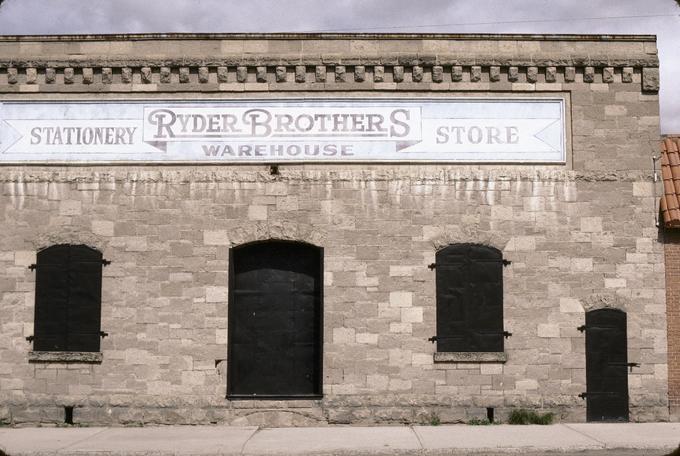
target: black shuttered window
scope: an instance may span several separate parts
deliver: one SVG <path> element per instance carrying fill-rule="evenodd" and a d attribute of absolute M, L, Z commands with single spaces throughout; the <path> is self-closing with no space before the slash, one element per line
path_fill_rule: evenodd
<path fill-rule="evenodd" d="M 502 352 L 504 348 L 503 309 L 503 283 L 502 276 L 503 262 L 502 253 L 495 248 L 473 244 L 453 244 L 436 253 L 437 327 L 437 352 Z"/>
<path fill-rule="evenodd" d="M 101 318 L 101 296 L 103 259 L 101 252 L 84 245 L 55 245 L 38 252 L 36 267 L 35 315 L 34 332 L 34 351 L 100 352 Z"/>

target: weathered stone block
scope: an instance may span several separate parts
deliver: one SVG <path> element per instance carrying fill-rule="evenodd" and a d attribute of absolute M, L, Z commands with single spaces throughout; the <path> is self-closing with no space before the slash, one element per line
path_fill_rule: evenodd
<path fill-rule="evenodd" d="M 83 84 L 92 84 L 94 81 L 94 74 L 93 69 L 89 67 L 84 67 L 86 68 L 82 68 L 82 80 Z"/>
<path fill-rule="evenodd" d="M 442 66 L 440 65 L 436 65 L 432 67 L 432 81 L 436 83 L 441 83 L 443 80 L 444 71 Z"/>
<path fill-rule="evenodd" d="M 659 68 L 652 68 L 646 67 L 642 69 L 642 87 L 643 91 L 650 92 L 659 92 Z"/>
<path fill-rule="evenodd" d="M 103 67 L 101 71 L 102 79 L 102 83 L 105 84 L 111 84 L 113 79 L 112 68 L 108 67 Z"/>
<path fill-rule="evenodd" d="M 67 84 L 73 84 L 74 82 L 74 69 L 70 67 L 66 67 L 68 68 L 64 68 L 64 83 Z"/>
<path fill-rule="evenodd" d="M 209 68 L 205 66 L 200 66 L 198 69 L 198 77 L 199 83 L 205 83 L 209 82 Z"/>
<path fill-rule="evenodd" d="M 535 66 L 528 66 L 526 72 L 527 70 L 526 76 L 527 82 L 534 83 L 537 81 L 538 77 L 538 68 Z"/>
<path fill-rule="evenodd" d="M 218 66 L 216 72 L 217 70 L 217 79 L 219 83 L 224 83 L 228 82 L 228 67 L 224 66 Z"/>
<path fill-rule="evenodd" d="M 453 83 L 454 82 L 458 82 L 462 81 L 463 75 L 463 67 L 459 65 L 453 65 L 451 75 Z"/>
<path fill-rule="evenodd" d="M 45 69 L 45 81 L 47 84 L 51 84 L 55 83 L 56 79 L 56 70 L 53 68 L 49 67 Z"/>
<path fill-rule="evenodd" d="M 501 70 L 500 72 L 500 67 L 494 65 L 489 68 L 489 80 L 492 82 L 497 82 L 500 80 Z"/>
<path fill-rule="evenodd" d="M 574 82 L 575 80 L 576 71 L 575 67 L 571 66 L 567 66 L 564 70 L 564 74 L 565 82 Z"/>
<path fill-rule="evenodd" d="M 315 68 L 315 80 L 317 83 L 321 83 L 326 82 L 327 76 L 327 70 L 325 65 L 317 65 Z"/>
<path fill-rule="evenodd" d="M 557 68 L 554 66 L 550 66 L 545 68 L 545 81 L 548 83 L 552 83 L 556 81 Z"/>
<path fill-rule="evenodd" d="M 26 84 L 36 84 L 37 82 L 37 69 L 35 68 L 26 68 Z"/>
<path fill-rule="evenodd" d="M 189 83 L 190 81 L 190 68 L 188 67 L 180 67 L 179 70 L 179 82 L 182 83 Z"/>
<path fill-rule="evenodd" d="M 508 69 L 508 79 L 510 82 L 514 82 L 518 81 L 519 77 L 519 70 L 517 66 L 510 66 Z"/>
<path fill-rule="evenodd" d="M 614 68 L 612 67 L 604 67 L 602 70 L 602 79 L 604 83 L 613 83 L 614 81 Z"/>
<path fill-rule="evenodd" d="M 125 67 L 121 68 L 121 82 L 124 84 L 128 84 L 132 82 L 132 69 L 128 67 Z M 180 77 L 181 75 L 181 68 L 180 70 Z M 188 72 L 188 67 L 187 70 Z"/>
<path fill-rule="evenodd" d="M 346 69 L 344 65 L 336 65 L 335 68 L 335 82 L 338 83 L 345 82 L 346 78 Z"/>
<path fill-rule="evenodd" d="M 16 84 L 18 81 L 18 73 L 17 68 L 13 67 L 11 67 L 7 69 L 7 80 L 9 84 Z"/>
<path fill-rule="evenodd" d="M 141 81 L 146 84 L 152 83 L 152 70 L 150 67 L 146 66 L 140 69 Z"/>
<path fill-rule="evenodd" d="M 354 67 L 354 78 L 355 82 L 364 82 L 365 80 L 365 66 L 363 65 L 358 65 Z"/>
<path fill-rule="evenodd" d="M 403 82 L 404 76 L 404 67 L 400 65 L 395 65 L 393 68 L 393 78 L 394 82 Z"/>
<path fill-rule="evenodd" d="M 160 82 L 166 84 L 171 82 L 171 69 L 168 67 L 161 67 L 160 70 Z"/>
<path fill-rule="evenodd" d="M 380 65 L 376 65 L 373 69 L 373 77 L 374 82 L 384 82 L 384 75 L 385 73 L 384 66 Z"/>
<path fill-rule="evenodd" d="M 583 81 L 586 83 L 590 83 L 594 82 L 595 76 L 595 72 L 594 67 L 590 66 L 586 66 L 584 69 L 583 77 Z"/>
<path fill-rule="evenodd" d="M 247 81 L 248 68 L 245 66 L 238 66 L 236 69 L 236 76 L 237 82 L 243 83 Z"/>
<path fill-rule="evenodd" d="M 423 78 L 423 67 L 418 65 L 412 67 L 412 78 L 413 82 L 421 82 Z"/>
<path fill-rule="evenodd" d="M 481 66 L 476 65 L 471 67 L 470 74 L 470 81 L 473 82 L 479 82 L 481 79 L 482 70 Z"/>
<path fill-rule="evenodd" d="M 306 80 L 306 66 L 302 65 L 297 65 L 295 68 L 295 81 L 298 83 L 304 83 Z"/>
<path fill-rule="evenodd" d="M 629 83 L 633 82 L 633 77 L 634 71 L 633 67 L 624 67 L 622 70 L 622 82 L 625 83 Z"/>

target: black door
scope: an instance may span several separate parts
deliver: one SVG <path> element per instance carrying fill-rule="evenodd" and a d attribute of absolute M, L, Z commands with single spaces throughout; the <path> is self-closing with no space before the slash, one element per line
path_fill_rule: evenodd
<path fill-rule="evenodd" d="M 230 398 L 267 398 L 321 397 L 322 325 L 322 249 L 308 244 L 283 241 L 267 241 L 234 248 L 231 252 L 230 271 L 228 383 L 227 393 Z"/>
<path fill-rule="evenodd" d="M 586 312 L 586 376 L 587 390 L 586 394 L 587 408 L 587 421 L 628 421 L 629 416 L 628 399 L 627 338 L 626 313 L 616 309 L 600 309 Z"/>

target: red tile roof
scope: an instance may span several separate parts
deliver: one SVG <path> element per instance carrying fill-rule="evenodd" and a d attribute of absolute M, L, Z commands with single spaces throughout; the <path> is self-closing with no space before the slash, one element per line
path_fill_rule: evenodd
<path fill-rule="evenodd" d="M 660 201 L 660 208 L 662 215 L 664 227 L 669 228 L 680 228 L 680 136 L 678 137 L 668 137 L 663 140 L 661 144 L 661 171 L 664 191 Z"/>

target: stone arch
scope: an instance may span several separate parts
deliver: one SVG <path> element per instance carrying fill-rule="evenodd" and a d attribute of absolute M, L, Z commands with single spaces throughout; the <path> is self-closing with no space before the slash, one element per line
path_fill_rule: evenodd
<path fill-rule="evenodd" d="M 473 227 L 464 226 L 448 229 L 444 229 L 432 236 L 428 239 L 436 252 L 452 244 L 461 244 L 465 243 L 485 246 L 494 248 L 502 252 L 504 252 L 508 242 L 508 237 L 501 233 L 497 233 L 481 232 Z"/>
<path fill-rule="evenodd" d="M 229 232 L 229 240 L 232 247 L 259 241 L 274 239 L 292 241 L 296 241 L 322 247 L 326 239 L 326 233 L 321 232 L 314 226 L 310 224 L 284 221 L 282 222 L 254 222 L 250 224 L 242 224 Z"/>
<path fill-rule="evenodd" d="M 62 227 L 58 228 L 54 228 L 50 231 L 46 230 L 42 232 L 29 241 L 36 251 L 58 244 L 81 244 L 98 250 L 103 253 L 108 246 L 109 240 L 101 236 L 95 234 L 89 231 L 85 231 L 72 227 Z"/>
<path fill-rule="evenodd" d="M 607 308 L 620 310 L 628 313 L 628 300 L 616 294 L 602 293 L 594 293 L 579 300 L 581 303 L 585 312 L 601 309 L 605 309 Z"/>

